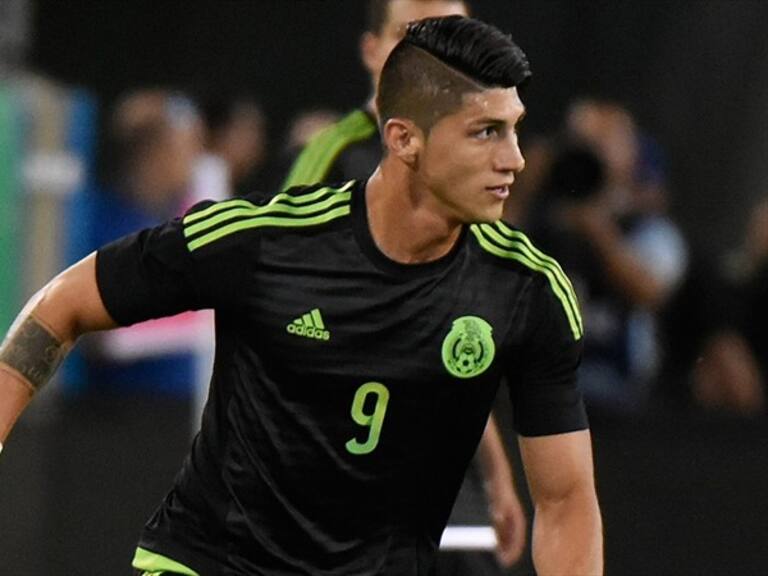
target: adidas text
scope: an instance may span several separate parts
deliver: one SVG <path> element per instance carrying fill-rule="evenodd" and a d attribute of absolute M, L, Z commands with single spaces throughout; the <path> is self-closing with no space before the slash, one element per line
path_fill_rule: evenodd
<path fill-rule="evenodd" d="M 307 327 L 303 325 L 289 324 L 286 329 L 288 333 L 315 339 L 326 341 L 330 339 L 330 331 L 312 327 Z"/>

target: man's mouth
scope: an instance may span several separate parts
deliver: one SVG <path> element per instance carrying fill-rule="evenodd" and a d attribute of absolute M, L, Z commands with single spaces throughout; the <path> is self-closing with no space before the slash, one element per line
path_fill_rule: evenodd
<path fill-rule="evenodd" d="M 499 199 L 505 199 L 509 196 L 510 192 L 510 185 L 502 185 L 498 186 L 488 187 L 486 189 Z"/>

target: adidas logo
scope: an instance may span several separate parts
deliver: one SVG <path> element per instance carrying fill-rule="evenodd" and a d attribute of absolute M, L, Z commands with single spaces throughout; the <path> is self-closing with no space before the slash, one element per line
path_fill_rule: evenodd
<path fill-rule="evenodd" d="M 291 323 L 287 325 L 286 329 L 288 333 L 313 339 L 322 340 L 326 341 L 330 339 L 330 332 L 326 329 L 319 309 L 316 308 L 296 319 Z"/>

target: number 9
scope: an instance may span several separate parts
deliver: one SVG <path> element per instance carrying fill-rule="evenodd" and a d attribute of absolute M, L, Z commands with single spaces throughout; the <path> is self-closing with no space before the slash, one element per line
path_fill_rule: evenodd
<path fill-rule="evenodd" d="M 376 382 L 369 382 L 360 386 L 355 393 L 351 409 L 351 416 L 358 425 L 369 427 L 368 438 L 362 443 L 355 438 L 349 440 L 345 446 L 350 453 L 357 455 L 363 455 L 371 452 L 377 447 L 389 398 L 389 391 L 383 384 Z M 363 411 L 366 399 L 370 393 L 377 397 L 373 412 L 369 415 Z"/>

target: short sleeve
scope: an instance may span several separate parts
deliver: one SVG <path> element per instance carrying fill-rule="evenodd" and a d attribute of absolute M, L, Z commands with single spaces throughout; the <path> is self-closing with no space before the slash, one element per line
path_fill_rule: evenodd
<path fill-rule="evenodd" d="M 224 242 L 218 250 L 192 252 L 184 235 L 184 220 L 180 217 L 153 228 L 146 229 L 111 242 L 98 250 L 96 264 L 97 284 L 106 309 L 118 324 L 125 326 L 150 319 L 174 315 L 184 311 L 231 306 L 237 302 L 237 287 L 243 268 L 242 262 L 238 261 L 236 244 Z M 212 203 L 208 201 L 194 206 L 187 215 L 209 207 Z"/>
<path fill-rule="evenodd" d="M 533 282 L 528 314 L 530 328 L 527 339 L 517 356 L 518 360 L 508 371 L 509 392 L 513 408 L 515 429 L 523 436 L 541 436 L 569 432 L 589 428 L 582 395 L 577 383 L 582 351 L 582 339 L 574 334 L 561 301 L 546 282 Z"/>

